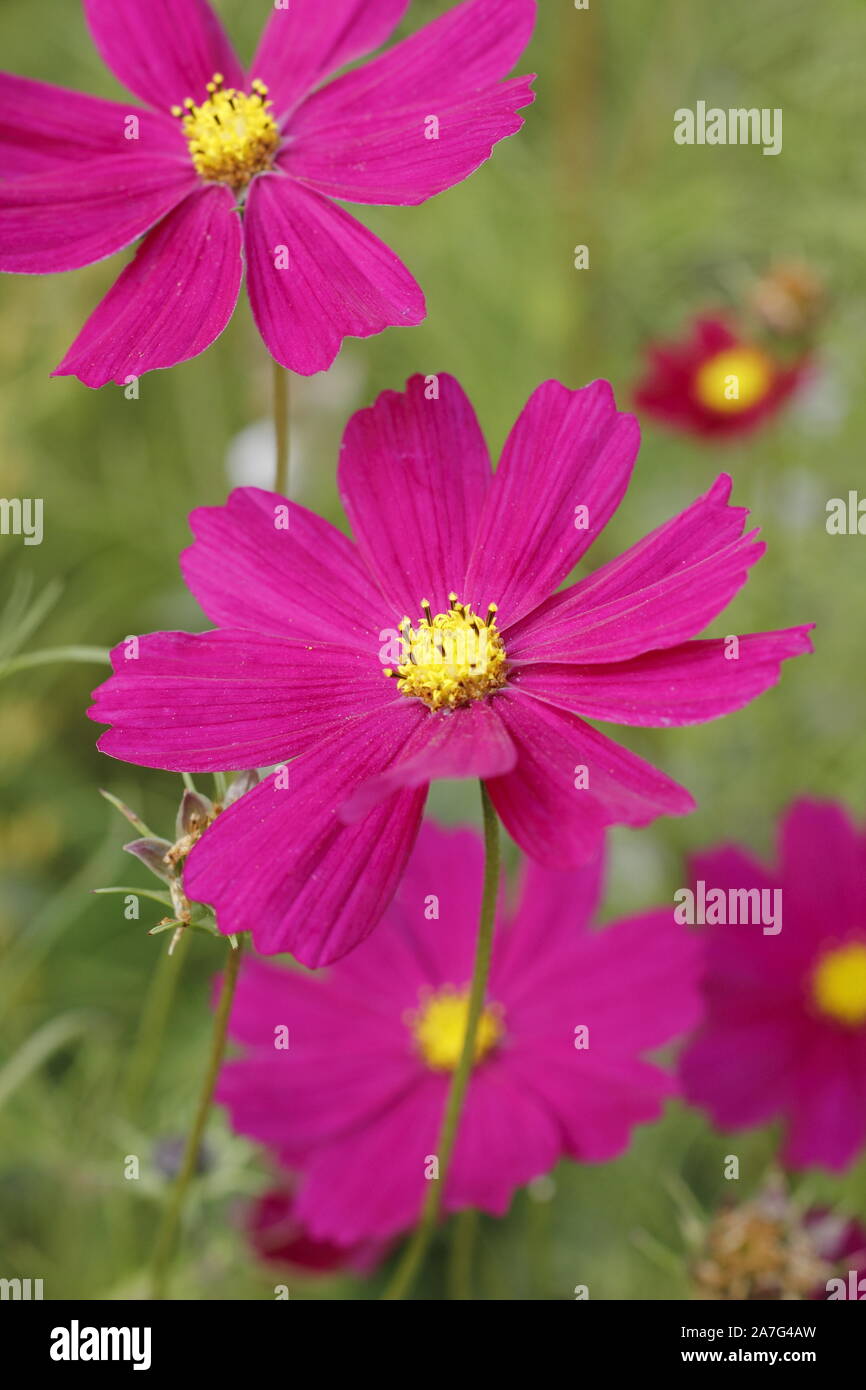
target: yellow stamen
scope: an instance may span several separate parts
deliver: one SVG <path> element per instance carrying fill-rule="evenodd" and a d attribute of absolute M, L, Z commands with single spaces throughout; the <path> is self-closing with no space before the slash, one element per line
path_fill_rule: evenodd
<path fill-rule="evenodd" d="M 408 616 L 400 624 L 404 660 L 396 669 L 399 691 L 409 697 L 420 698 L 432 710 L 465 706 L 501 688 L 506 682 L 506 652 L 495 622 L 496 604 L 490 605 L 486 619 L 480 618 L 469 605 L 463 605 L 454 593 L 449 596 L 450 608 L 433 616 L 429 600 L 423 599 L 420 606 L 424 616 L 413 629 Z M 395 674 L 392 668 L 386 668 L 385 675 Z"/>
<path fill-rule="evenodd" d="M 457 992 L 449 985 L 422 999 L 420 1008 L 410 1013 L 406 1020 L 411 1029 L 414 1041 L 424 1061 L 433 1070 L 454 1071 L 458 1065 L 466 1035 L 469 1004 L 469 989 Z M 474 1064 L 482 1061 L 502 1038 L 504 1031 L 501 1006 L 492 1003 L 484 1009 L 479 1020 L 475 1043 Z"/>
<path fill-rule="evenodd" d="M 828 950 L 819 961 L 812 978 L 813 1000 L 821 1012 L 841 1023 L 856 1027 L 866 1022 L 866 945 L 858 942 Z"/>
<path fill-rule="evenodd" d="M 182 131 L 188 143 L 194 166 L 204 180 L 226 184 L 236 192 L 242 191 L 256 175 L 270 169 L 280 141 L 280 133 L 272 114 L 273 103 L 267 97 L 268 89 L 258 78 L 252 82 L 250 94 L 223 86 L 224 76 L 218 72 L 207 85 L 208 97 L 200 106 L 188 97 L 183 104 L 172 108 L 172 114 L 181 119 Z"/>
<path fill-rule="evenodd" d="M 706 408 L 723 413 L 739 413 L 754 407 L 766 397 L 773 383 L 774 369 L 771 360 L 758 348 L 743 345 L 720 352 L 702 364 L 696 375 L 694 387 L 696 397 Z"/>

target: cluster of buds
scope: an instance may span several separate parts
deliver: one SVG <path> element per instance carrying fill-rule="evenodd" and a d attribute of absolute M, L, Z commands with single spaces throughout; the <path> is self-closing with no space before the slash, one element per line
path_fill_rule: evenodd
<path fill-rule="evenodd" d="M 141 862 L 167 886 L 162 893 L 149 895 L 171 907 L 172 915 L 165 917 L 151 929 L 151 935 L 174 929 L 169 954 L 173 951 L 182 932 L 190 927 L 218 934 L 210 909 L 189 901 L 183 888 L 183 865 L 192 849 L 218 815 L 258 783 L 258 772 L 251 770 L 236 775 L 223 795 L 213 800 L 196 790 L 185 788 L 177 813 L 173 841 L 155 836 L 135 813 L 107 791 L 102 793 L 140 833 L 140 837 L 124 845 L 123 849 Z"/>

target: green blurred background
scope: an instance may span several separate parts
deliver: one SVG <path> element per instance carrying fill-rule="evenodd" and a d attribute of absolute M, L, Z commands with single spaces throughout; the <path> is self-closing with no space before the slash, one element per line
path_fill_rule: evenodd
<path fill-rule="evenodd" d="M 866 769 L 862 722 L 864 538 L 827 536 L 824 506 L 862 481 L 866 168 L 860 139 L 866 7 L 858 0 L 817 7 L 809 0 L 621 0 L 576 11 L 571 0 L 542 0 L 537 35 L 522 69 L 540 74 L 525 128 L 467 183 L 416 209 L 362 209 L 360 215 L 408 264 L 428 294 L 428 322 L 347 347 L 328 376 L 292 383 L 294 496 L 343 525 L 334 484 L 339 437 L 348 414 L 415 372 L 451 371 L 462 380 L 496 449 L 534 385 L 552 375 L 573 387 L 604 375 L 627 404 L 647 338 L 677 334 L 690 312 L 734 301 L 777 258 L 803 257 L 828 279 L 832 307 L 820 337 L 821 374 L 812 391 L 762 432 L 722 449 L 668 434 L 647 423 L 633 488 L 590 560 L 593 567 L 687 504 L 724 468 L 735 474 L 734 501 L 750 506 L 770 549 L 715 633 L 817 623 L 815 656 L 787 666 L 781 686 L 741 713 L 696 729 L 627 732 L 623 740 L 690 787 L 701 807 L 692 817 L 612 836 L 606 916 L 666 900 L 684 880 L 683 854 L 731 837 L 769 854 L 780 809 L 801 792 L 839 797 L 862 817 Z M 97 794 L 102 785 L 132 804 L 160 834 L 171 831 L 181 780 L 102 759 L 84 711 L 101 669 L 75 663 L 0 669 L 0 1276 L 43 1277 L 46 1298 L 137 1296 L 166 1180 L 157 1161 L 161 1144 L 186 1128 L 207 1049 L 209 981 L 223 958 L 218 942 L 195 936 L 153 1083 L 137 1107 L 127 1104 L 129 1062 L 141 1008 L 166 939 L 146 935 L 160 908 L 127 922 L 120 899 L 89 896 L 101 884 L 146 882 L 147 874 L 119 850 L 128 828 Z M 121 259 L 62 277 L 5 278 L 0 293 L 0 496 L 43 496 L 46 534 L 40 548 L 0 536 L 0 658 L 73 643 L 106 647 L 132 632 L 205 625 L 176 567 L 192 506 L 221 502 L 233 481 L 268 482 L 271 368 L 244 301 L 224 337 L 198 361 L 143 378 L 138 401 L 47 376 L 120 269 Z M 687 1232 L 734 1186 L 722 1177 L 724 1154 L 741 1156 L 740 1196 L 756 1188 L 774 1151 L 774 1133 L 720 1137 L 697 1115 L 673 1108 L 659 1125 L 639 1132 L 627 1156 L 601 1168 L 562 1165 L 550 1183 L 518 1196 L 507 1221 L 482 1223 L 475 1296 L 494 1299 L 568 1299 L 579 1282 L 596 1298 L 678 1298 L 687 1295 Z M 267 1164 L 216 1115 L 173 1286 L 177 1298 L 272 1298 L 275 1276 L 252 1261 L 240 1227 L 243 1202 L 267 1184 Z M 112 97 L 121 93 L 90 45 L 79 7 L 68 0 L 0 0 L 0 52 L 9 71 Z M 673 144 L 673 110 L 697 102 L 784 109 L 784 152 L 769 159 L 757 147 L 685 148 Z M 225 0 L 217 4 L 244 58 L 251 56 L 267 4 Z M 866 1167 L 837 1182 L 809 1175 L 799 1186 L 866 1215 Z M 340 1278 L 310 1284 L 291 1277 L 292 1298 L 371 1298 L 379 1286 Z M 437 786 L 430 807 L 447 820 L 476 819 L 476 793 L 463 785 Z M 415 0 L 406 32 L 449 8 L 444 0 Z M 442 1297 L 444 1241 L 418 1292 Z M 573 248 L 589 245 L 590 270 L 574 270 Z M 140 1181 L 123 1179 L 127 1154 L 140 1157 Z"/>

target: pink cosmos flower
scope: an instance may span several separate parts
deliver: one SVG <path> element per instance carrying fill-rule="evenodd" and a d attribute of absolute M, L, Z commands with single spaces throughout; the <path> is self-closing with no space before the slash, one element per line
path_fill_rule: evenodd
<path fill-rule="evenodd" d="M 321 977 L 248 960 L 243 964 L 231 1021 L 232 1036 L 245 1047 L 245 1056 L 224 1066 L 218 1092 L 236 1130 L 268 1146 L 280 1161 L 300 1170 L 295 1213 L 313 1237 L 345 1244 L 396 1235 L 416 1223 L 449 1085 L 463 1044 L 483 869 L 482 839 L 472 830 L 445 830 L 426 822 L 387 918 L 387 927 Z M 697 947 L 691 933 L 675 924 L 671 909 L 650 912 L 595 932 L 589 926 L 600 896 L 601 860 L 579 870 L 560 874 L 527 864 L 518 907 L 498 919 L 487 1003 L 480 1024 L 476 1057 L 444 1195 L 444 1211 L 473 1207 L 501 1217 L 516 1190 L 567 1157 L 590 1163 L 609 1160 L 627 1148 L 633 1126 L 656 1119 L 674 1088 L 670 1075 L 641 1058 L 690 1027 L 698 1014 Z M 280 1030 L 288 1028 L 288 1048 L 274 1046 Z"/>
<path fill-rule="evenodd" d="M 237 301 L 244 264 L 253 316 L 275 360 L 304 375 L 327 369 L 347 336 L 368 337 L 391 325 L 415 325 L 425 318 L 424 295 L 399 258 L 332 200 L 374 204 L 417 204 L 464 179 L 489 157 L 495 143 L 522 127 L 517 111 L 532 102 L 531 77 L 503 81 L 532 36 L 536 0 L 468 0 L 372 61 L 327 82 L 338 69 L 382 45 L 403 18 L 409 0 L 292 0 L 291 6 L 274 6 L 248 74 L 244 72 L 207 0 L 83 0 L 86 17 L 99 52 L 116 77 L 147 104 L 145 108 L 109 101 L 0 73 L 0 271 L 32 274 L 65 272 L 102 260 L 144 236 L 135 257 L 80 333 L 54 375 L 74 375 L 91 388 L 176 364 L 204 351 L 224 330 Z"/>
<path fill-rule="evenodd" d="M 514 427 L 495 476 L 474 412 L 456 380 L 412 378 L 404 395 L 388 391 L 349 422 L 342 448 L 338 480 L 356 544 L 318 517 L 274 494 L 250 488 L 235 490 L 225 507 L 196 510 L 191 519 L 197 542 L 182 556 L 183 575 L 217 630 L 199 635 L 158 632 L 115 650 L 115 675 L 96 691 L 91 718 L 114 726 L 98 743 L 104 753 L 140 765 L 196 772 L 294 761 L 222 813 L 193 850 L 183 871 L 187 895 L 215 906 L 224 933 L 252 930 L 259 952 L 290 951 L 311 967 L 339 958 L 371 931 L 394 892 L 420 822 L 428 784 L 438 778 L 482 778 L 507 829 L 526 853 L 550 867 L 574 867 L 595 854 L 608 824 L 644 825 L 662 814 L 684 814 L 695 805 L 685 789 L 586 723 L 587 718 L 629 725 L 667 726 L 705 721 L 738 709 L 777 681 L 782 660 L 811 649 L 806 627 L 718 641 L 689 640 L 727 605 L 764 549 L 752 532 L 743 536 L 746 510 L 728 506 L 728 477 L 629 551 L 562 592 L 555 592 L 617 508 L 626 490 L 638 445 L 637 421 L 617 411 L 610 386 L 601 381 L 574 392 L 553 381 L 538 387 Z"/>
<path fill-rule="evenodd" d="M 681 343 L 653 344 L 648 350 L 649 368 L 634 394 L 638 410 L 668 426 L 704 438 L 721 440 L 749 433 L 778 411 L 803 381 L 807 364 L 804 357 L 792 364 L 782 361 L 776 353 L 752 342 L 721 319 L 702 316 L 694 321 L 689 335 Z"/>
<path fill-rule="evenodd" d="M 708 1109 L 717 1125 L 727 1129 L 759 1125 L 778 1117 L 787 1121 L 786 1161 L 795 1168 L 816 1165 L 839 1171 L 850 1165 L 866 1141 L 866 843 L 839 806 L 802 800 L 792 807 L 782 824 L 778 866 L 768 869 L 738 848 L 726 847 L 699 858 L 694 873 L 711 889 L 782 889 L 782 931 L 766 935 L 759 924 L 706 927 L 705 990 L 708 1011 L 705 1025 L 683 1058 L 682 1077 L 689 1100 Z"/>
<path fill-rule="evenodd" d="M 296 1269 L 308 1275 L 327 1275 L 345 1270 L 365 1275 L 370 1272 L 388 1255 L 388 1244 L 381 1242 L 361 1242 L 348 1246 L 313 1238 L 297 1218 L 296 1181 L 287 1175 L 285 1179 L 269 1189 L 252 1204 L 245 1215 L 249 1241 L 257 1257 L 266 1264 Z"/>

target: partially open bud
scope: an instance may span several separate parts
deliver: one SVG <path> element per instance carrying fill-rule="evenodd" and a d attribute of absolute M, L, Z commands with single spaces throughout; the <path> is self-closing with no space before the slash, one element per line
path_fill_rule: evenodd
<path fill-rule="evenodd" d="M 176 835 L 178 840 L 186 836 L 197 836 L 201 834 L 213 818 L 215 813 L 213 804 L 209 798 L 200 793 L 188 789 L 184 791 L 176 819 Z"/>
<path fill-rule="evenodd" d="M 232 782 L 225 797 L 224 803 L 226 807 L 238 800 L 255 786 L 259 780 L 258 772 L 254 769 L 238 773 Z"/>
<path fill-rule="evenodd" d="M 123 846 L 124 851 L 131 854 L 142 862 L 151 872 L 164 881 L 168 882 L 172 876 L 172 871 L 166 858 L 172 847 L 169 841 L 157 838 L 141 838 Z"/>

